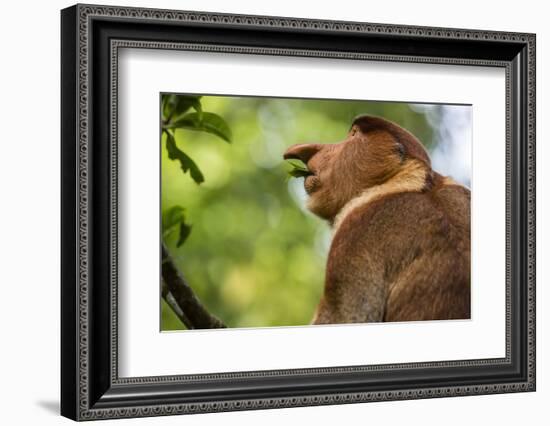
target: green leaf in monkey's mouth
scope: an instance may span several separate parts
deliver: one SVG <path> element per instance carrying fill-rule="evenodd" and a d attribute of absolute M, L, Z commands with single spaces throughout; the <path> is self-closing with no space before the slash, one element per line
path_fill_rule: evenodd
<path fill-rule="evenodd" d="M 288 163 L 292 166 L 292 168 L 288 173 L 290 177 L 298 178 L 303 177 L 305 177 L 309 176 L 314 174 L 308 170 L 306 166 L 302 163 L 297 163 L 292 161 Z"/>

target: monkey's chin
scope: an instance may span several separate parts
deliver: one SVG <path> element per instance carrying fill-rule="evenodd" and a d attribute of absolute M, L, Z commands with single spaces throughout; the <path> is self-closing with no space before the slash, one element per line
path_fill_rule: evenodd
<path fill-rule="evenodd" d="M 308 200 L 306 206 L 312 213 L 321 218 L 329 221 L 329 222 L 333 220 L 334 216 L 330 210 L 325 202 L 317 195 L 321 194 L 313 194 Z"/>
<path fill-rule="evenodd" d="M 309 197 L 306 204 L 307 209 L 313 213 L 317 215 L 318 215 L 316 207 L 316 203 L 314 199 L 311 197 Z"/>

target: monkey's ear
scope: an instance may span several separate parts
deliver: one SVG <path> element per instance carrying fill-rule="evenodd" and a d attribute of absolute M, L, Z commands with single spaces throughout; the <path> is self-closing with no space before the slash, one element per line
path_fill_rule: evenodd
<path fill-rule="evenodd" d="M 401 163 L 404 162 L 404 161 L 406 157 L 406 150 L 405 146 L 401 143 L 400 142 L 396 142 L 396 149 L 400 159 Z"/>

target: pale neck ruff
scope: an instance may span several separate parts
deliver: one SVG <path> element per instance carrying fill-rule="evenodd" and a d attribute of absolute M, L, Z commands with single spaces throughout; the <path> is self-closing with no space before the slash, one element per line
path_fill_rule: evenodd
<path fill-rule="evenodd" d="M 350 213 L 357 208 L 362 207 L 385 196 L 406 192 L 421 192 L 425 185 L 427 172 L 426 166 L 415 162 L 411 162 L 392 178 L 385 182 L 367 189 L 357 196 L 346 203 L 335 217 L 332 227 L 332 235 L 335 236 L 339 228 Z"/>

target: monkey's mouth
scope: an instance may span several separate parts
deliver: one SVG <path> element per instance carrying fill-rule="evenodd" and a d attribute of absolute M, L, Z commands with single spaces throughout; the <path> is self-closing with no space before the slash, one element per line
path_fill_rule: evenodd
<path fill-rule="evenodd" d="M 310 195 L 312 194 L 320 188 L 321 183 L 319 177 L 313 172 L 309 171 L 308 175 L 304 177 L 304 188 L 307 194 Z"/>
<path fill-rule="evenodd" d="M 291 167 L 292 165 L 292 169 L 288 172 L 291 177 L 297 178 L 301 177 L 306 178 L 314 174 L 306 165 L 294 162 L 290 162 Z"/>
<path fill-rule="evenodd" d="M 319 178 L 315 172 L 306 164 L 302 162 L 298 163 L 294 162 L 289 162 L 293 169 L 288 172 L 291 177 L 298 178 L 304 178 L 304 187 L 308 195 L 310 195 L 319 188 L 320 182 Z"/>

